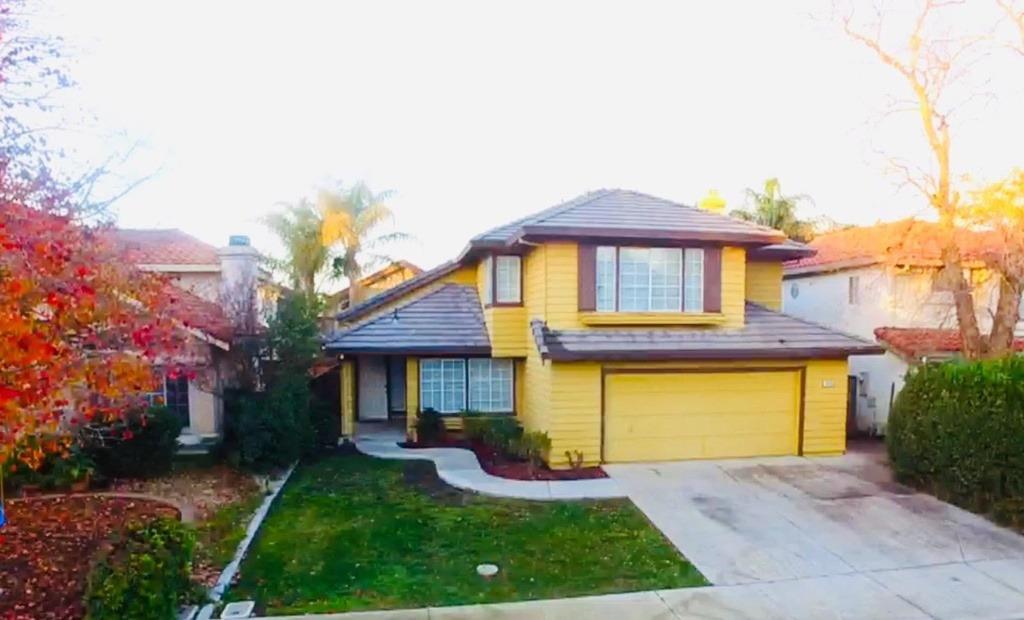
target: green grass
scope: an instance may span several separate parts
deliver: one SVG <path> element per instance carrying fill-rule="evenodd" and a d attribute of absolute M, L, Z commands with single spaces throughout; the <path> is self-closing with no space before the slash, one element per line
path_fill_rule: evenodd
<path fill-rule="evenodd" d="M 222 568 L 230 562 L 239 544 L 244 537 L 249 520 L 264 499 L 264 494 L 256 492 L 240 501 L 221 507 L 208 518 L 196 525 L 196 534 L 199 545 L 196 552 L 198 556 L 212 566 Z"/>
<path fill-rule="evenodd" d="M 662 536 L 628 500 L 589 502 L 533 502 L 492 499 L 458 492 L 435 480 L 430 464 L 378 460 L 356 455 L 337 455 L 302 467 L 293 477 L 272 510 L 242 568 L 240 582 L 229 595 L 233 600 L 251 598 L 270 613 L 282 614 L 485 603 L 703 585 L 707 582 Z M 477 563 L 492 562 L 502 567 L 498 577 L 486 582 L 474 572 Z"/>

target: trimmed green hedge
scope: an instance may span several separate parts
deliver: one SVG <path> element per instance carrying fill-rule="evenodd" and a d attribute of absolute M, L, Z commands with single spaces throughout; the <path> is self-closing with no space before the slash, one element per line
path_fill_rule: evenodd
<path fill-rule="evenodd" d="M 133 523 L 98 556 L 89 575 L 85 597 L 87 620 L 120 620 L 128 618 L 175 619 L 180 604 L 193 597 L 195 592 L 190 576 L 195 536 L 190 528 L 174 519 L 165 518 L 146 522 Z"/>
<path fill-rule="evenodd" d="M 911 372 L 891 411 L 887 431 L 887 442 L 891 463 L 898 478 L 977 512 L 990 513 L 999 520 L 1020 527 L 1024 521 L 1024 358 L 1013 358 L 973 362 L 953 362 L 925 365 Z"/>

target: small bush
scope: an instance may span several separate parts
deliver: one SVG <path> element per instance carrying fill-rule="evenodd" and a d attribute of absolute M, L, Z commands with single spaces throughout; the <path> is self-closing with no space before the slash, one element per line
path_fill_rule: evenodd
<path fill-rule="evenodd" d="M 147 522 L 130 524 L 123 533 L 98 555 L 88 577 L 85 596 L 86 616 L 88 620 L 120 620 L 125 618 L 174 619 L 179 605 L 194 595 L 195 591 L 190 579 L 194 539 L 193 533 L 188 527 L 173 519 L 158 519 Z"/>
<path fill-rule="evenodd" d="M 527 461 L 531 472 L 542 465 L 547 460 L 551 447 L 551 440 L 546 432 L 536 431 L 524 433 L 519 437 L 513 441 L 512 448 L 516 456 Z"/>
<path fill-rule="evenodd" d="M 290 374 L 279 378 L 264 392 L 233 392 L 226 404 L 227 433 L 226 438 L 228 457 L 233 464 L 251 470 L 261 472 L 287 466 L 302 456 L 309 455 L 315 448 L 315 432 L 310 417 L 312 396 L 305 376 Z"/>
<path fill-rule="evenodd" d="M 81 431 L 81 439 L 86 453 L 95 463 L 98 472 L 105 477 L 130 478 L 151 478 L 169 473 L 178 447 L 177 439 L 183 426 L 179 418 L 165 407 L 152 407 L 147 410 L 128 413 L 124 418 L 105 422 L 93 422 Z"/>
<path fill-rule="evenodd" d="M 432 409 L 428 408 L 420 413 L 416 420 L 416 426 L 417 440 L 420 442 L 437 442 L 445 437 L 446 429 L 443 418 L 439 413 Z"/>
<path fill-rule="evenodd" d="M 1024 358 L 1014 358 L 974 362 L 956 362 L 926 365 L 912 371 L 894 405 L 888 421 L 887 442 L 891 463 L 899 478 L 978 512 L 990 512 L 1003 521 L 1020 526 L 1024 515 L 1024 420 Z"/>

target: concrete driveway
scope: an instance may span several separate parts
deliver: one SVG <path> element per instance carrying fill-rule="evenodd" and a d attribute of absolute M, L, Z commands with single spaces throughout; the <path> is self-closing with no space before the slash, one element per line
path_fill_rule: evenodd
<path fill-rule="evenodd" d="M 982 518 L 892 482 L 882 452 L 872 448 L 833 458 L 806 459 L 793 457 L 605 466 L 608 472 L 659 529 L 716 585 L 729 587 L 707 589 L 727 597 L 732 609 L 715 611 L 714 595 L 697 617 L 966 618 L 1024 618 L 1024 538 Z"/>

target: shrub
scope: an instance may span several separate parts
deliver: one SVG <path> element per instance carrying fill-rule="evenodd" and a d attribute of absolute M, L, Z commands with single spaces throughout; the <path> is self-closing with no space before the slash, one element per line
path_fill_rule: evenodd
<path fill-rule="evenodd" d="M 265 392 L 235 392 L 231 394 L 226 405 L 227 430 L 226 435 L 228 458 L 236 465 L 255 471 L 264 471 L 287 466 L 302 456 L 310 454 L 315 447 L 315 434 L 310 417 L 312 396 L 306 378 L 300 375 L 287 375 L 278 378 Z"/>
<path fill-rule="evenodd" d="M 150 478 L 166 474 L 171 470 L 173 459 L 178 447 L 177 439 L 183 426 L 179 418 L 164 407 L 152 407 L 147 410 L 130 412 L 122 419 L 91 423 L 81 431 L 81 439 L 87 455 L 94 461 L 98 472 L 104 477 L 135 478 Z"/>
<path fill-rule="evenodd" d="M 428 408 L 421 412 L 417 418 L 416 423 L 416 436 L 418 441 L 427 443 L 439 441 L 445 436 L 446 430 L 443 418 L 439 413 L 432 409 Z"/>
<path fill-rule="evenodd" d="M 516 443 L 523 434 L 523 428 L 515 418 L 510 416 L 489 416 L 476 412 L 468 412 L 463 415 L 463 432 L 467 440 L 481 442 L 496 451 L 507 456 L 516 456 Z"/>
<path fill-rule="evenodd" d="M 524 433 L 513 442 L 512 448 L 516 456 L 527 461 L 531 472 L 536 468 L 541 466 L 547 458 L 551 448 L 551 440 L 546 432 L 536 431 Z"/>
<path fill-rule="evenodd" d="M 1014 358 L 974 362 L 955 362 L 925 365 L 911 372 L 893 407 L 888 423 L 887 444 L 893 469 L 901 480 L 930 490 L 970 509 L 982 512 L 990 511 L 999 518 L 1019 525 L 1024 513 L 1024 407 L 1024 358 Z"/>
<path fill-rule="evenodd" d="M 175 520 L 167 518 L 132 524 L 98 555 L 89 574 L 85 596 L 86 616 L 89 620 L 121 619 L 125 618 L 174 619 L 179 605 L 195 592 L 190 579 L 194 539 L 192 531 L 186 526 Z"/>

